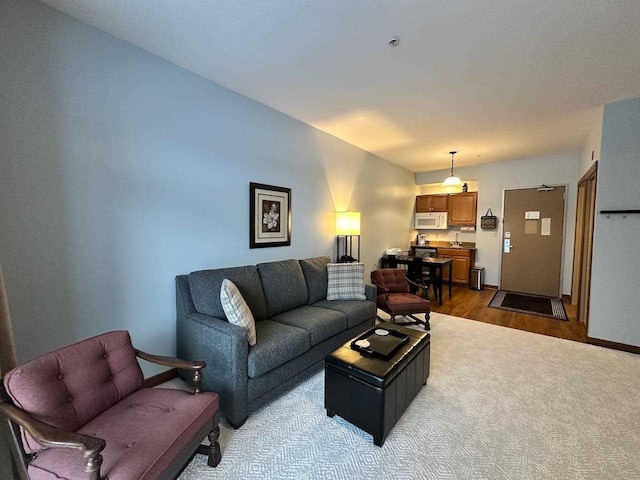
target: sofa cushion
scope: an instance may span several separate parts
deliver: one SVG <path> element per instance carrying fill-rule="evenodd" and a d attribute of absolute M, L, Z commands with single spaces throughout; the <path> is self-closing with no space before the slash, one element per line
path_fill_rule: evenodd
<path fill-rule="evenodd" d="M 269 320 L 264 320 L 256 324 L 256 345 L 249 348 L 248 361 L 248 374 L 250 378 L 255 378 L 277 367 L 309 350 L 311 346 L 309 334 L 306 330 Z"/>
<path fill-rule="evenodd" d="M 267 319 L 267 307 L 261 279 L 256 266 L 235 267 L 198 271 L 189 274 L 189 284 L 194 306 L 198 312 L 227 320 L 225 313 L 220 300 L 220 292 L 222 281 L 227 278 L 235 284 L 250 308 L 255 320 Z"/>
<path fill-rule="evenodd" d="M 32 360 L 7 373 L 4 379 L 5 388 L 15 404 L 39 420 L 64 430 L 73 432 L 115 404 L 141 387 L 143 378 L 128 331 L 115 331 L 87 339 L 83 341 L 60 349 Z M 26 451 L 30 453 L 43 449 L 23 430 L 23 443 Z"/>
<path fill-rule="evenodd" d="M 246 335 L 249 345 L 252 346 L 256 344 L 255 320 L 246 302 L 234 283 L 227 279 L 224 279 L 221 286 L 220 296 L 221 302 L 229 323 L 242 327 L 246 330 Z"/>
<path fill-rule="evenodd" d="M 313 306 L 328 309 L 335 310 L 343 313 L 347 316 L 348 328 L 354 327 L 368 319 L 375 318 L 376 314 L 376 305 L 373 301 L 365 300 L 337 300 L 331 301 L 327 300 L 323 300 L 313 304 Z"/>
<path fill-rule="evenodd" d="M 305 278 L 298 260 L 288 260 L 258 264 L 257 266 L 262 282 L 266 299 L 269 317 L 307 304 L 308 296 L 308 292 Z"/>
<path fill-rule="evenodd" d="M 272 317 L 272 321 L 300 328 L 306 330 L 310 336 L 311 345 L 316 345 L 328 338 L 343 331 L 347 328 L 347 317 L 342 312 L 309 306 L 303 306 Z"/>
<path fill-rule="evenodd" d="M 327 264 L 330 263 L 330 258 L 326 256 L 321 257 L 305 259 L 299 261 L 304 275 L 308 291 L 308 304 L 311 305 L 321 300 L 326 299 L 327 295 L 328 276 L 327 271 Z"/>
<path fill-rule="evenodd" d="M 213 416 L 218 410 L 219 399 L 215 393 L 203 393 L 197 396 L 181 390 L 155 388 L 139 390 L 104 412 L 81 428 L 79 433 L 96 436 L 106 441 L 106 446 L 102 453 L 103 459 L 100 476 L 113 480 L 135 479 L 146 480 L 157 479 L 175 457 L 208 422 L 213 429 Z M 67 478 L 72 479 L 88 478 L 84 470 L 84 461 L 80 452 L 68 449 L 48 449 L 39 453 L 29 467 L 30 478 L 34 480 Z"/>

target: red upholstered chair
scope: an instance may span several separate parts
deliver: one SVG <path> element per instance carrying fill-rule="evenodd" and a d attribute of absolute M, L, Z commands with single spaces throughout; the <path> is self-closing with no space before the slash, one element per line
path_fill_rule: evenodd
<path fill-rule="evenodd" d="M 114 331 L 82 341 L 27 362 L 6 374 L 0 412 L 10 420 L 21 476 L 33 480 L 73 479 L 146 480 L 176 478 L 196 452 L 209 454 L 208 465 L 214 468 L 220 462 L 218 396 L 214 393 L 202 393 L 200 387 L 201 372 L 205 362 L 191 362 L 147 354 L 133 348 L 127 331 Z M 195 394 L 178 389 L 143 388 L 143 375 L 136 357 L 167 366 L 194 371 Z M 200 446 L 202 439 L 208 435 L 212 446 Z"/>
<path fill-rule="evenodd" d="M 411 318 L 413 322 L 402 322 L 408 324 L 419 324 L 424 326 L 425 330 L 429 330 L 430 304 L 429 300 L 410 293 L 410 286 L 411 281 L 406 277 L 406 271 L 401 269 L 381 269 L 371 272 L 371 280 L 373 284 L 377 286 L 377 307 L 390 315 L 392 322 L 395 322 L 395 317 L 399 315 Z M 414 315 L 420 313 L 424 313 L 426 317 L 424 321 Z"/>

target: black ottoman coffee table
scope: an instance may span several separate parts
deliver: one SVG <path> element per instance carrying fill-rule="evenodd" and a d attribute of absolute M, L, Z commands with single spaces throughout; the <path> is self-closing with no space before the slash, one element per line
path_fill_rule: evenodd
<path fill-rule="evenodd" d="M 346 343 L 325 358 L 325 407 L 329 417 L 337 415 L 373 436 L 374 444 L 381 447 L 389 433 L 427 380 L 429 375 L 430 355 L 430 335 L 425 332 L 411 329 L 390 323 L 381 323 L 372 330 L 379 329 L 394 330 L 409 336 L 408 342 L 403 345 L 388 360 L 364 355 L 351 348 L 351 341 Z"/>

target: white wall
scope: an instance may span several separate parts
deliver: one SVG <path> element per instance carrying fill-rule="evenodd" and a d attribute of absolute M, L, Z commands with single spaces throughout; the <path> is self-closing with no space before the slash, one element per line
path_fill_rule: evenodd
<path fill-rule="evenodd" d="M 4 0 L 0 5 L 0 259 L 5 274 L 19 361 L 80 339 L 112 329 L 129 329 L 137 347 L 161 354 L 175 354 L 175 307 L 174 276 L 196 270 L 334 253 L 335 210 L 361 210 L 363 258 L 369 272 L 385 248 L 407 244 L 414 235 L 412 213 L 417 187 L 412 173 L 287 116 L 189 72 L 32 0 Z M 249 250 L 249 181 L 292 188 L 293 233 L 292 246 Z"/>
<path fill-rule="evenodd" d="M 596 212 L 588 336 L 640 347 L 640 317 L 638 313 L 638 275 L 640 271 L 640 252 L 638 239 L 640 235 L 640 215 L 630 215 L 626 218 L 616 214 L 609 218 Z M 640 98 L 606 105 L 604 111 L 601 160 L 598 167 L 596 210 L 640 209 Z"/>
<path fill-rule="evenodd" d="M 562 292 L 570 295 L 573 254 L 576 199 L 577 186 L 576 188 L 579 154 L 568 154 L 521 160 L 483 164 L 474 166 L 456 168 L 455 173 L 464 181 L 473 180 L 478 181 L 478 214 L 477 223 L 478 229 L 475 235 L 477 248 L 476 261 L 477 265 L 485 267 L 485 283 L 492 285 L 499 285 L 501 246 L 500 231 L 484 231 L 480 229 L 480 218 L 490 207 L 501 222 L 503 191 L 510 188 L 536 187 L 544 183 L 548 185 L 565 185 L 567 189 L 565 243 L 563 265 Z M 416 174 L 416 184 L 421 185 L 441 182 L 449 173 L 445 170 L 422 172 Z"/>
<path fill-rule="evenodd" d="M 580 160 L 578 173 L 580 178 L 587 172 L 594 162 L 599 160 L 601 156 L 602 133 L 604 109 L 604 105 L 594 109 L 591 113 L 591 124 L 580 154 Z"/>

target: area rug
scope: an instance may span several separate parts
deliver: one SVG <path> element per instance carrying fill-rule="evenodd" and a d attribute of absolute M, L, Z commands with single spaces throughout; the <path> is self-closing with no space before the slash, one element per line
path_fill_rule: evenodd
<path fill-rule="evenodd" d="M 322 371 L 251 415 L 243 427 L 236 431 L 223 424 L 221 437 L 222 461 L 216 469 L 207 468 L 205 456 L 197 455 L 180 476 L 180 480 L 235 479 L 345 479 L 364 478 L 389 479 L 484 479 L 499 480 L 534 479 L 639 479 L 640 472 L 640 356 L 445 315 L 432 312 L 431 323 L 432 348 L 430 377 L 380 449 L 372 444 L 372 437 L 338 417 L 328 418 L 323 407 L 324 381 Z"/>
<path fill-rule="evenodd" d="M 490 302 L 489 307 L 551 318 L 568 321 L 568 318 L 562 300 L 558 298 L 539 296 L 510 292 L 498 290 Z"/>

